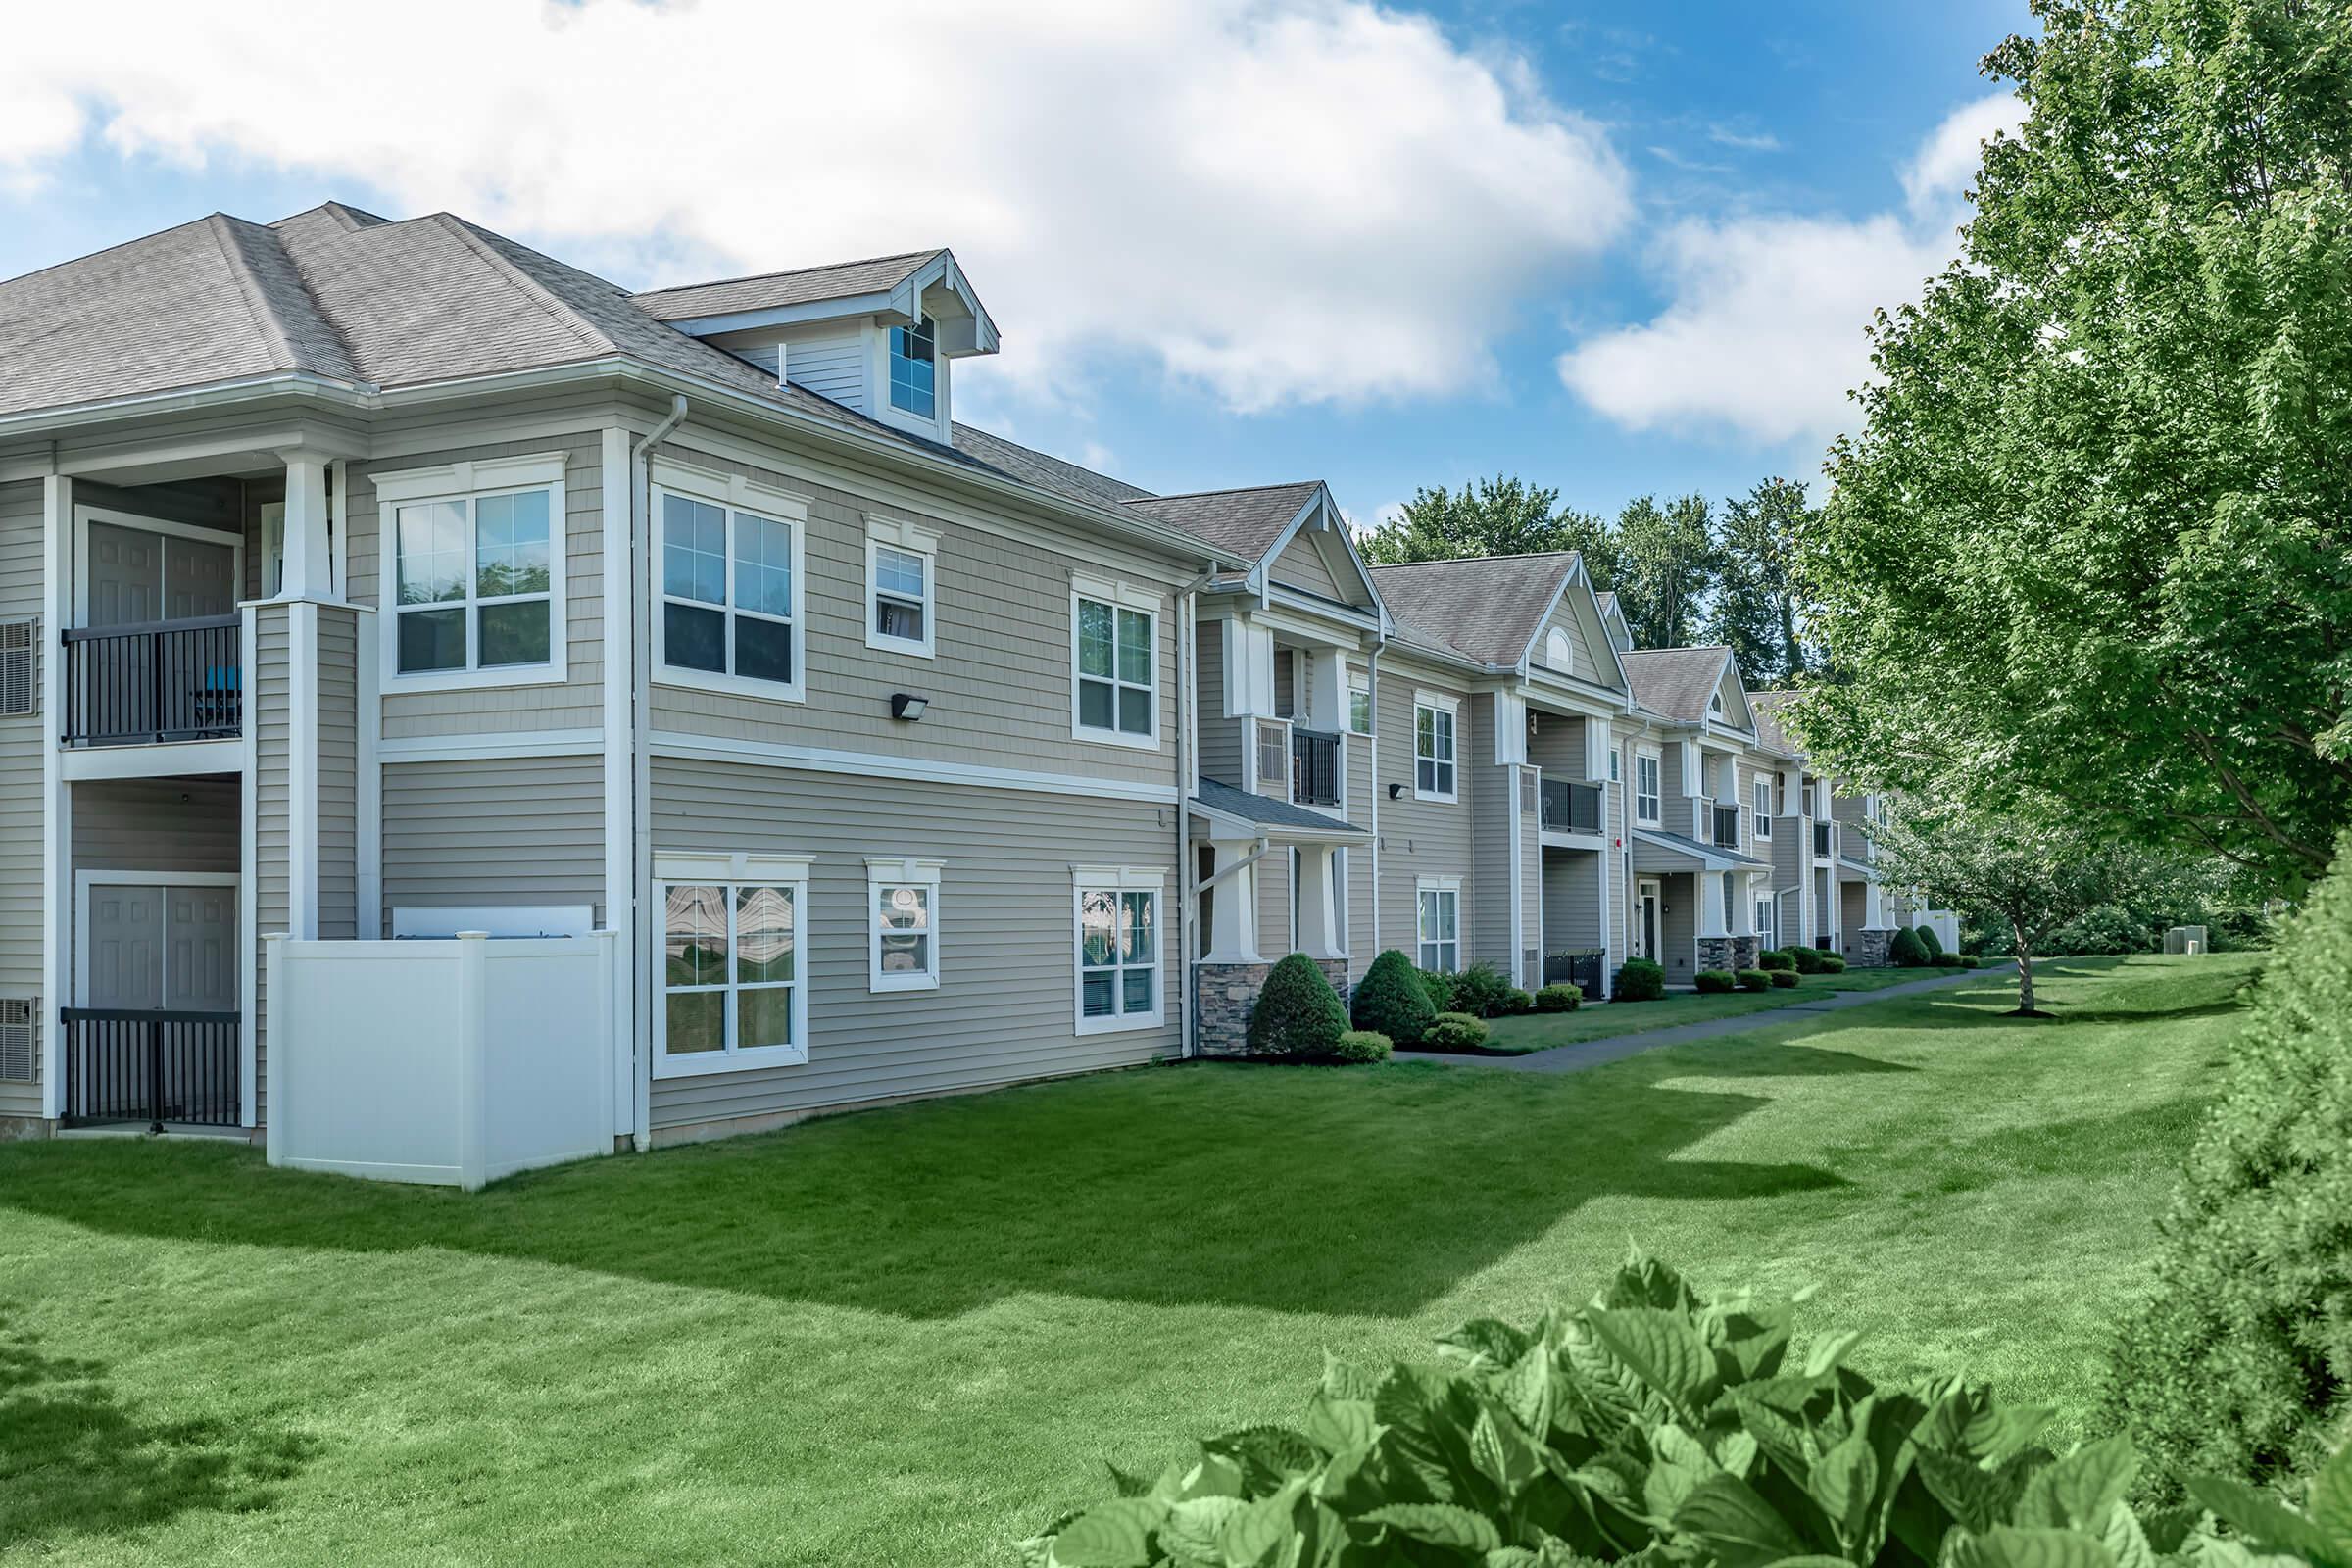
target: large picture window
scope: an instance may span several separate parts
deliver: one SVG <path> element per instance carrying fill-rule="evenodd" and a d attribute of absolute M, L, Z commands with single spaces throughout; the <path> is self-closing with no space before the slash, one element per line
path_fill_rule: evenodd
<path fill-rule="evenodd" d="M 663 1076 L 727 1071 L 803 1062 L 807 1059 L 805 987 L 800 962 L 801 916 L 807 906 L 807 863 L 780 862 L 754 868 L 753 880 L 660 880 L 662 919 L 661 1037 L 657 1067 Z"/>
<path fill-rule="evenodd" d="M 1417 893 L 1418 966 L 1426 970 L 1449 973 L 1459 970 L 1458 904 L 1458 887 L 1450 885 L 1423 885 Z"/>
<path fill-rule="evenodd" d="M 459 462 L 434 468 L 378 473 L 373 478 L 379 512 L 383 648 L 388 682 L 412 689 L 561 681 L 565 666 L 564 453 L 531 457 Z"/>
<path fill-rule="evenodd" d="M 1452 705 L 1417 697 L 1415 708 L 1415 795 L 1421 799 L 1451 801 L 1456 800 L 1455 742 L 1456 710 Z"/>
<path fill-rule="evenodd" d="M 1142 746 L 1156 744 L 1156 617 L 1152 612 L 1082 594 L 1074 596 L 1075 639 L 1075 728 L 1080 737 Z"/>
<path fill-rule="evenodd" d="M 1163 996 L 1160 963 L 1159 906 L 1162 874 L 1130 869 L 1078 867 L 1072 870 L 1076 909 L 1077 1031 L 1083 1033 L 1153 1026 L 1162 1021 Z"/>
<path fill-rule="evenodd" d="M 656 490 L 658 579 L 656 642 L 661 678 L 672 683 L 702 685 L 795 701 L 803 692 L 804 640 L 802 509 L 773 494 L 745 503 L 675 489 Z"/>

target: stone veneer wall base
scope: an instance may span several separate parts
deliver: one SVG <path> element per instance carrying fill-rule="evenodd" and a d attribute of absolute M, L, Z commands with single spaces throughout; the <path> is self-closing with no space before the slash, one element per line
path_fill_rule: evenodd
<path fill-rule="evenodd" d="M 1890 944 L 1894 932 L 1893 928 L 1864 928 L 1857 932 L 1858 940 L 1852 960 L 1854 967 L 1869 968 L 1886 967 L 1890 962 Z"/>
<path fill-rule="evenodd" d="M 1256 1000 L 1274 963 L 1201 963 L 1193 966 L 1195 1031 L 1199 1054 L 1203 1056 L 1236 1057 L 1248 1055 L 1247 1035 Z M 1347 958 L 1325 958 L 1315 960 L 1338 992 L 1344 1007 L 1349 1004 L 1350 991 Z"/>

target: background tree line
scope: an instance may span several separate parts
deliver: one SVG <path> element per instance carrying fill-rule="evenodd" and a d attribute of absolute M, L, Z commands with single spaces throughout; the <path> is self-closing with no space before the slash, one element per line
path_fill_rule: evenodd
<path fill-rule="evenodd" d="M 1597 590 L 1615 592 L 1638 646 L 1650 649 L 1724 643 L 1736 652 L 1743 677 L 1754 687 L 1792 683 L 1819 662 L 1802 633 L 1803 604 L 1791 567 L 1800 529 L 1814 516 L 1800 485 L 1775 476 L 1717 506 L 1698 493 L 1666 499 L 1646 494 L 1628 503 L 1614 519 L 1560 507 L 1558 490 L 1534 486 L 1514 476 L 1497 475 L 1453 489 L 1425 487 L 1361 543 L 1364 556 L 1375 564 L 1577 550 Z"/>

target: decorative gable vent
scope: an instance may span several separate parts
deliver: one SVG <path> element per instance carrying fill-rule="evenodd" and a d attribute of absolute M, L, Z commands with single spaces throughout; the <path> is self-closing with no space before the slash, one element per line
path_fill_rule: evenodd
<path fill-rule="evenodd" d="M 37 616 L 0 621 L 0 716 L 29 715 L 38 711 L 40 687 L 41 619 Z"/>
<path fill-rule="evenodd" d="M 36 1046 L 36 1021 L 40 1015 L 38 999 L 0 998 L 0 1081 L 37 1082 L 39 1057 Z"/>

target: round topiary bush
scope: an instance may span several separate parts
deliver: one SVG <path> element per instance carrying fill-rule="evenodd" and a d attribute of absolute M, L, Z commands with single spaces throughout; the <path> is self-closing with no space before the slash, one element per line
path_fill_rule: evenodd
<path fill-rule="evenodd" d="M 1819 973 L 1824 956 L 1821 951 L 1807 946 L 1795 945 L 1786 950 L 1796 971 L 1800 973 Z"/>
<path fill-rule="evenodd" d="M 1581 988 L 1573 984 L 1556 983 L 1544 986 L 1534 995 L 1535 1009 L 1540 1012 L 1558 1012 L 1576 1010 L 1584 1000 Z"/>
<path fill-rule="evenodd" d="M 1839 956 L 1832 954 L 1821 954 L 1818 958 L 1818 972 L 1832 974 L 1844 972 L 1848 968 L 1847 960 Z"/>
<path fill-rule="evenodd" d="M 1693 984 L 1699 992 L 1707 994 L 1729 993 L 1735 989 L 1737 982 L 1732 972 L 1717 970 L 1700 970 L 1693 975 Z"/>
<path fill-rule="evenodd" d="M 1795 963 L 1789 953 L 1784 950 L 1775 949 L 1762 951 L 1758 956 L 1758 967 L 1770 971 L 1785 971 L 1794 973 Z"/>
<path fill-rule="evenodd" d="M 1737 972 L 1736 979 L 1741 989 L 1754 992 L 1768 991 L 1772 985 L 1772 972 L 1761 969 L 1743 969 Z"/>
<path fill-rule="evenodd" d="M 1258 995 L 1246 1036 L 1249 1055 L 1296 1060 L 1329 1059 L 1340 1036 L 1349 1029 L 1348 1014 L 1332 985 L 1314 959 L 1295 953 L 1275 963 Z"/>
<path fill-rule="evenodd" d="M 1774 969 L 1766 971 L 1773 986 L 1781 988 L 1793 988 L 1798 985 L 1800 977 L 1791 969 Z"/>
<path fill-rule="evenodd" d="M 1433 1008 L 1433 1014 L 1452 1009 L 1455 988 L 1455 976 L 1444 971 L 1422 969 L 1415 972 Z"/>
<path fill-rule="evenodd" d="M 1449 1010 L 1461 1011 L 1483 1019 L 1499 1015 L 1505 1010 L 1508 995 L 1514 988 L 1508 979 L 1491 964 L 1481 962 L 1472 964 L 1455 975 Z"/>
<path fill-rule="evenodd" d="M 2122 1420 L 2143 1457 L 2143 1489 L 2154 1502 L 2179 1497 L 2184 1476 L 2212 1472 L 2260 1486 L 2311 1478 L 2352 1419 L 2352 840 L 2339 839 L 2334 866 L 2296 914 L 2281 923 L 2245 1025 L 2229 1052 L 2217 1098 L 2190 1149 L 2182 1181 L 2164 1219 L 2149 1298 L 2126 1319 L 2109 1360 L 2100 1421 Z"/>
<path fill-rule="evenodd" d="M 1401 951 L 1391 949 L 1379 954 L 1353 991 L 1351 1012 L 1355 1030 L 1382 1034 L 1396 1045 L 1407 1050 L 1416 1048 L 1437 1011 L 1412 962 Z"/>
<path fill-rule="evenodd" d="M 1926 966 L 1930 960 L 1928 952 L 1917 931 L 1907 928 L 1897 928 L 1889 944 L 1888 953 L 1889 961 L 1896 966 L 1909 968 Z"/>
<path fill-rule="evenodd" d="M 1389 1060 L 1393 1051 L 1393 1041 L 1386 1035 L 1375 1031 L 1349 1030 L 1339 1036 L 1334 1048 L 1332 1060 L 1342 1063 L 1363 1063 Z"/>
<path fill-rule="evenodd" d="M 1942 956 L 1945 951 L 1940 939 L 1931 926 L 1923 923 L 1915 927 L 1915 933 L 1926 951 L 1929 960 L 1932 964 Z"/>
<path fill-rule="evenodd" d="M 1424 1049 L 1435 1052 L 1474 1052 L 1483 1047 L 1489 1036 L 1488 1024 L 1464 1012 L 1440 1012 L 1423 1037 Z"/>
<path fill-rule="evenodd" d="M 1619 971 L 1612 997 L 1615 1002 L 1634 1002 L 1659 1000 L 1664 996 L 1664 971 L 1661 965 L 1651 960 L 1635 958 L 1628 960 Z"/>

